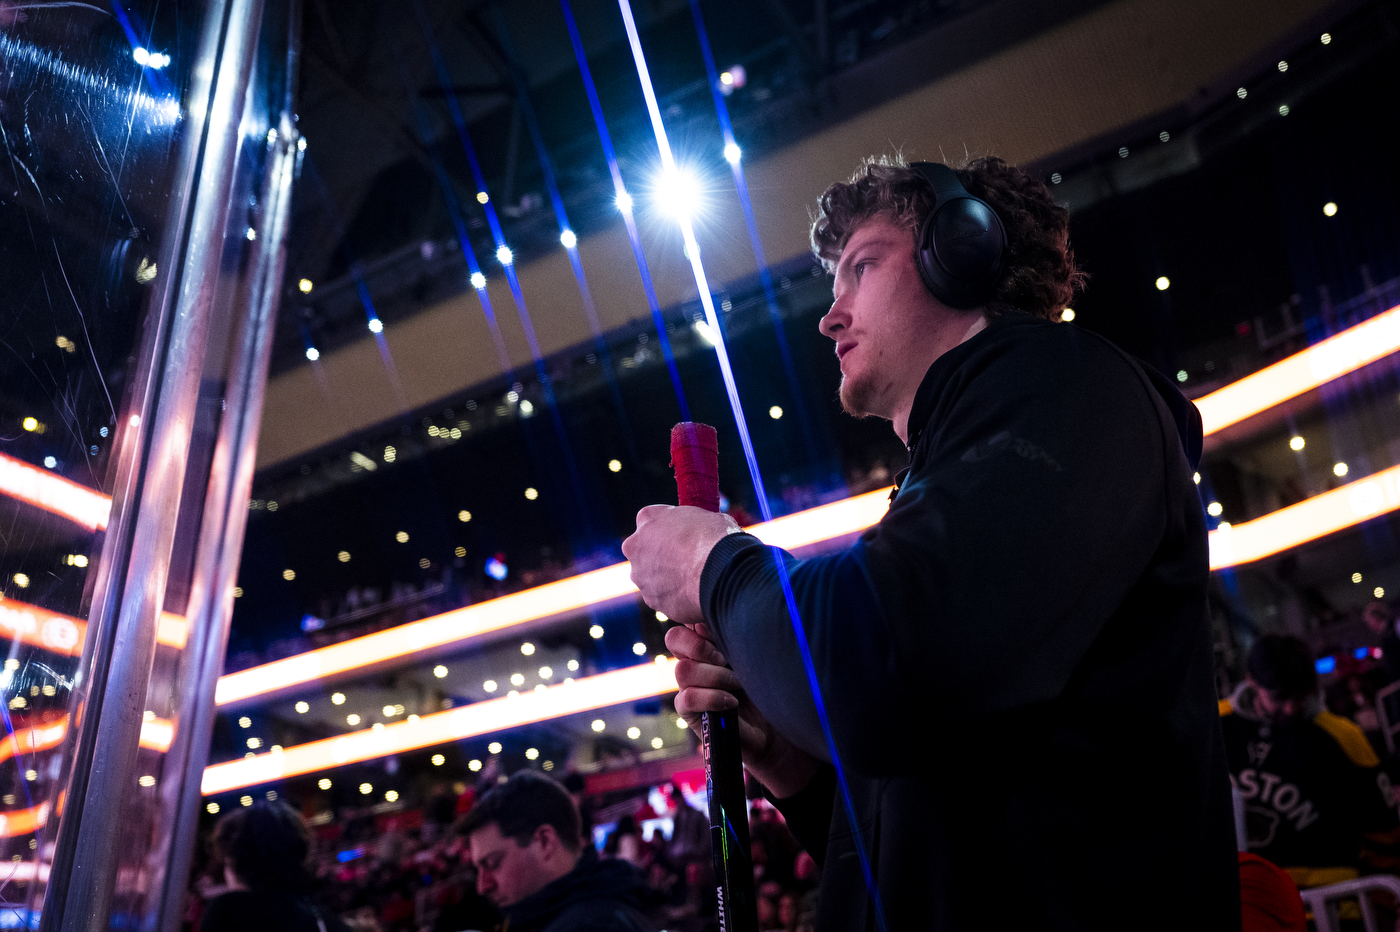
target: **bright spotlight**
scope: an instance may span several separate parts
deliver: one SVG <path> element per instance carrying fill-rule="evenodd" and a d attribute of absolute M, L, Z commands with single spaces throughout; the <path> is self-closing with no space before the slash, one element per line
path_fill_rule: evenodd
<path fill-rule="evenodd" d="M 565 248 L 572 249 L 577 245 L 577 238 L 574 232 L 570 229 L 566 229 L 561 232 L 560 239 L 561 243 Z"/>
<path fill-rule="evenodd" d="M 383 326 L 381 321 L 376 317 L 370 319 L 368 323 L 368 329 L 372 332 L 377 334 L 383 332 Z"/>
<path fill-rule="evenodd" d="M 663 174 L 657 190 L 657 202 L 664 211 L 679 220 L 685 220 L 692 216 L 699 207 L 700 195 L 699 186 L 693 174 L 681 168 L 677 167 Z"/>
<path fill-rule="evenodd" d="M 737 144 L 731 142 L 725 145 L 723 153 L 726 160 L 732 165 L 737 165 L 741 158 L 742 152 L 740 148 Z"/>
<path fill-rule="evenodd" d="M 148 64 L 150 60 L 150 55 L 147 49 L 143 47 L 136 47 L 133 51 L 133 58 L 137 64 L 144 66 Z"/>
<path fill-rule="evenodd" d="M 513 261 L 513 254 L 508 246 L 502 245 L 496 250 L 496 259 L 503 265 L 511 265 Z"/>
<path fill-rule="evenodd" d="M 313 289 L 313 282 L 306 278 L 302 278 L 299 282 L 299 290 L 303 293 L 310 293 Z"/>
<path fill-rule="evenodd" d="M 476 289 L 480 290 L 486 288 L 486 277 L 479 271 L 471 273 L 470 280 L 471 285 Z"/>
<path fill-rule="evenodd" d="M 310 361 L 317 361 L 320 355 L 318 349 L 314 347 L 308 347 L 305 352 L 306 358 Z"/>
<path fill-rule="evenodd" d="M 623 213 L 631 213 L 633 205 L 633 201 L 630 195 L 625 191 L 621 191 L 615 199 L 615 203 L 619 211 Z"/>

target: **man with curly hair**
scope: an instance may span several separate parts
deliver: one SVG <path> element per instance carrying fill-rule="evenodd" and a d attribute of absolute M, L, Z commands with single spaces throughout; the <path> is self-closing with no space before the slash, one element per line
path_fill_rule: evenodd
<path fill-rule="evenodd" d="M 1216 710 L 1206 594 L 1208 559 L 1204 517 L 1191 476 L 1202 445 L 1199 415 L 1169 381 L 1099 337 L 1059 319 L 1084 279 L 1068 245 L 1068 216 L 1041 182 L 993 157 L 952 172 L 966 195 L 985 202 L 1005 240 L 977 306 L 939 298 L 919 260 L 924 222 L 953 199 L 929 170 L 877 159 L 823 194 L 812 230 L 813 249 L 834 278 L 834 302 L 819 326 L 835 344 L 845 411 L 888 419 L 911 455 L 886 516 L 845 550 L 800 561 L 741 532 L 730 519 L 691 508 L 648 506 L 623 548 L 646 603 L 683 623 L 666 637 L 679 660 L 677 710 L 692 722 L 705 710 L 738 709 L 746 764 L 823 867 L 819 929 L 1239 929 L 1239 893 L 1227 766 Z M 811 688 L 797 638 L 806 638 L 815 676 Z M 954 228 L 938 248 L 956 249 L 965 233 Z"/>

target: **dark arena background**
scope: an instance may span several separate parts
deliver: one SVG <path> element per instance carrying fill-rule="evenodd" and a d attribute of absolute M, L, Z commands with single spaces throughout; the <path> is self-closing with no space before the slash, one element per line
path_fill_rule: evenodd
<path fill-rule="evenodd" d="M 387 932 L 493 928 L 461 822 L 489 788 L 526 769 L 560 780 L 581 812 L 585 845 L 634 865 L 649 929 L 718 930 L 706 832 L 691 831 L 707 804 L 701 743 L 678 715 L 669 619 L 639 599 L 620 550 L 643 505 L 676 502 L 668 433 L 682 419 L 718 428 L 722 508 L 765 540 L 804 557 L 840 551 L 880 518 L 909 455 L 886 421 L 843 414 L 833 344 L 818 331 L 834 286 L 808 244 L 818 196 L 873 155 L 961 164 L 988 154 L 1024 168 L 1070 213 L 1070 241 L 1088 284 L 1055 325 L 1095 331 L 1165 374 L 1200 408 L 1206 440 L 1195 480 L 1210 541 L 1209 609 L 1220 711 L 1263 675 L 1249 660 L 1268 635 L 1297 638 L 1317 675 L 1309 712 L 1349 721 L 1341 746 L 1387 813 L 1355 828 L 1354 851 L 1283 863 L 1319 931 L 1395 921 L 1400 853 L 1390 781 L 1399 780 L 1400 542 L 1400 14 L 1393 3 L 1358 0 L 401 0 L 124 0 L 0 3 L 0 287 L 0 644 L 5 644 L 0 779 L 0 928 L 198 930 L 239 880 L 213 834 L 234 813 L 294 813 L 309 831 L 305 896 L 326 928 Z M 754 780 L 748 784 L 759 929 L 813 929 L 821 871 Z M 1233 767 L 1240 845 L 1269 859 L 1278 823 L 1307 823 L 1297 781 Z M 945 767 L 938 708 L 890 708 L 910 770 Z M 903 658 L 936 680 L 948 658 Z"/>

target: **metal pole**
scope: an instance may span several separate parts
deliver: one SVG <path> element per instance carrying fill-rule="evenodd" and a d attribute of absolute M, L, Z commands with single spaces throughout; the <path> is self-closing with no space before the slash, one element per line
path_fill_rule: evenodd
<path fill-rule="evenodd" d="M 262 0 L 229 0 L 211 4 L 182 117 L 186 127 L 171 214 L 161 266 L 172 272 L 152 299 L 151 323 L 136 372 L 138 380 L 122 442 L 126 456 L 113 495 L 115 520 L 109 529 L 89 620 L 88 671 L 76 732 L 68 759 L 70 775 L 40 928 L 57 932 L 101 932 L 107 928 L 121 856 L 122 808 L 135 786 L 138 745 L 165 591 L 220 263 L 229 219 L 229 190 L 238 148 L 240 122 L 262 11 Z"/>

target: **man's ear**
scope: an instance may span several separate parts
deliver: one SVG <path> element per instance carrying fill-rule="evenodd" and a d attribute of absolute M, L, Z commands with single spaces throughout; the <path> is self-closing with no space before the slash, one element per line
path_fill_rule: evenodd
<path fill-rule="evenodd" d="M 535 831 L 532 840 L 540 843 L 543 854 L 549 854 L 563 847 L 554 827 L 546 823 L 539 826 Z"/>

